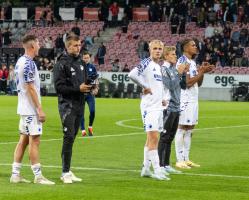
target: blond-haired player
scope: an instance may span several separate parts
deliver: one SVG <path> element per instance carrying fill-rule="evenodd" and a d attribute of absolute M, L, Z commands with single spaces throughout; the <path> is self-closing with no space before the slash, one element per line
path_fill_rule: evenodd
<path fill-rule="evenodd" d="M 160 180 L 170 180 L 164 173 L 161 169 L 159 164 L 158 149 L 157 151 L 158 143 L 158 133 L 162 130 L 163 122 L 162 102 L 163 98 L 164 91 L 162 81 L 161 66 L 160 68 L 159 62 L 163 52 L 163 43 L 159 40 L 154 40 L 149 43 L 150 57 L 145 59 L 141 61 L 139 65 L 132 70 L 129 74 L 129 76 L 134 82 L 143 87 L 144 93 L 141 98 L 141 102 L 140 106 L 144 127 L 147 134 L 146 142 L 144 148 L 144 157 L 143 166 L 141 174 L 142 177 L 151 177 Z M 153 175 L 150 170 L 150 169 L 151 163 L 154 170 Z"/>
<path fill-rule="evenodd" d="M 186 89 L 186 72 L 188 69 L 188 65 L 182 64 L 178 66 L 178 69 L 176 69 L 175 65 L 177 61 L 176 50 L 175 46 L 164 46 L 163 58 L 164 62 L 162 66 L 162 76 L 163 84 L 165 88 L 166 92 L 169 91 L 169 98 L 167 107 L 164 111 L 164 130 L 160 134 L 160 138 L 158 148 L 160 163 L 161 168 L 168 173 L 182 173 L 170 166 L 171 143 L 174 139 L 177 129 L 179 120 L 180 110 L 180 99 L 181 89 Z"/>

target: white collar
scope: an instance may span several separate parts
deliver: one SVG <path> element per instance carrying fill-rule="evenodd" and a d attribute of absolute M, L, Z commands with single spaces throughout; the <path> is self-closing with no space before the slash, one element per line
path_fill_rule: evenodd
<path fill-rule="evenodd" d="M 171 65 L 168 61 L 164 61 L 163 66 L 167 67 L 168 69 Z"/>

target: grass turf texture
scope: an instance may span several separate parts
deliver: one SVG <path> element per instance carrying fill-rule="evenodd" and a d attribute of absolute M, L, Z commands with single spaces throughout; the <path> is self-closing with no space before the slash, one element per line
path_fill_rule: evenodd
<path fill-rule="evenodd" d="M 74 173 L 83 179 L 83 182 L 70 185 L 63 185 L 59 179 L 61 172 L 61 161 L 60 157 L 62 132 L 57 107 L 57 97 L 43 97 L 43 107 L 47 115 L 47 120 L 44 127 L 41 145 L 41 162 L 43 166 L 43 175 L 56 182 L 56 186 L 47 186 L 31 184 L 9 184 L 14 148 L 18 139 L 18 126 L 19 118 L 16 114 L 17 97 L 0 96 L 0 103 L 1 112 L 0 119 L 0 199 L 6 200 L 11 199 L 27 199 L 31 200 L 50 199 L 85 199 L 89 200 L 93 199 L 110 200 L 158 199 L 201 200 L 207 199 L 228 200 L 249 199 L 249 131 L 249 103 L 237 102 L 200 102 L 200 120 L 192 140 L 191 159 L 200 164 L 201 168 L 185 170 L 186 174 L 178 175 L 171 175 L 172 181 L 157 181 L 153 179 L 139 177 L 143 156 L 143 146 L 146 138 L 143 133 L 138 99 L 96 99 L 96 117 L 94 125 L 94 132 L 96 136 L 114 135 L 110 137 L 81 138 L 79 133 L 74 145 L 72 165 Z M 24 166 L 21 174 L 26 178 L 32 180 L 33 176 L 30 167 Z M 123 127 L 116 124 L 117 121 L 133 119 L 122 123 L 135 128 Z M 175 153 L 173 148 L 171 161 L 175 162 Z M 28 164 L 27 151 L 23 163 Z M 221 175 L 222 176 L 203 176 L 207 174 Z M 86 109 L 86 120 L 88 120 L 88 109 Z M 232 177 L 226 177 L 222 175 L 230 175 Z"/>

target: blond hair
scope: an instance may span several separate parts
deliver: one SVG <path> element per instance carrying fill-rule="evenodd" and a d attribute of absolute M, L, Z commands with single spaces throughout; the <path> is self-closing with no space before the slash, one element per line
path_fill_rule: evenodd
<path fill-rule="evenodd" d="M 174 46 L 164 46 L 163 52 L 163 56 L 169 54 L 169 52 L 175 51 L 174 52 L 176 51 L 176 47 Z"/>
<path fill-rule="evenodd" d="M 149 43 L 149 47 L 151 50 L 152 46 L 153 46 L 158 44 L 163 47 L 164 45 L 162 41 L 160 40 L 153 40 Z"/>

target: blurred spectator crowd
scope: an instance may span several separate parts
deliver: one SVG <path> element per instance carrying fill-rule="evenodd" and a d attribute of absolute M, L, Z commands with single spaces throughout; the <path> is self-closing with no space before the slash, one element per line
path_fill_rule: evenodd
<path fill-rule="evenodd" d="M 0 47 L 4 48 L 8 47 L 17 48 L 21 48 L 20 39 L 23 34 L 27 33 L 37 35 L 41 43 L 42 48 L 46 49 L 46 53 L 36 59 L 37 65 L 40 70 L 47 70 L 52 71 L 58 55 L 62 53 L 64 49 L 64 42 L 67 35 L 73 33 L 79 35 L 82 40 L 82 47 L 81 51 L 88 51 L 94 46 L 95 38 L 99 36 L 99 32 L 110 26 L 119 26 L 120 30 L 111 41 L 105 43 L 101 43 L 96 52 L 95 62 L 98 66 L 98 70 L 107 71 L 128 71 L 141 59 L 148 57 L 149 53 L 148 44 L 151 39 L 156 38 L 162 39 L 167 44 L 176 45 L 178 57 L 181 53 L 180 44 L 181 40 L 188 37 L 195 37 L 199 52 L 197 58 L 197 63 L 207 61 L 222 67 L 231 66 L 244 67 L 248 67 L 249 63 L 248 59 L 249 53 L 249 35 L 248 31 L 249 25 L 249 1 L 243 0 L 238 1 L 234 0 L 213 0 L 207 1 L 201 0 L 195 1 L 191 0 L 139 1 L 124 1 L 125 3 L 101 1 L 85 1 L 82 0 L 74 2 L 70 1 L 65 1 L 63 6 L 70 6 L 76 8 L 75 17 L 76 20 L 72 22 L 63 22 L 58 10 L 58 5 L 54 5 L 54 1 L 40 1 L 36 5 L 47 8 L 42 12 L 38 21 L 33 20 L 25 21 L 4 21 L 0 22 Z M 148 8 L 149 22 L 132 22 L 132 8 L 136 6 Z M 99 8 L 98 12 L 99 22 L 87 22 L 83 21 L 83 7 L 92 7 Z M 15 64 L 15 62 L 19 55 L 11 56 L 2 54 L 1 63 L 8 69 Z M 3 7 L 5 20 L 11 19 L 11 10 L 14 5 L 12 1 L 6 0 L 1 5 L 1 11 Z M 29 7 L 28 15 L 30 19 L 34 18 L 35 12 L 34 8 L 30 7 L 31 3 L 25 2 L 23 3 Z M 123 15 L 122 20 L 118 20 L 121 8 L 123 8 Z M 153 27 L 150 32 L 148 26 Z"/>

